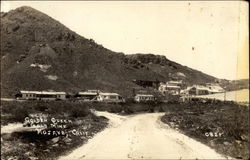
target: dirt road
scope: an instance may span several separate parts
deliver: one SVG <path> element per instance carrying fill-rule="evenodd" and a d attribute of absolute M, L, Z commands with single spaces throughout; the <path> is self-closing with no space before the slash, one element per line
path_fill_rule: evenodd
<path fill-rule="evenodd" d="M 170 128 L 165 124 L 161 122 L 159 118 L 164 114 L 160 113 L 149 113 L 141 114 L 130 116 L 121 116 L 109 113 L 103 112 L 97 112 L 98 115 L 102 115 L 110 119 L 110 126 L 106 129 L 98 134 L 88 141 L 88 143 L 82 146 L 75 150 L 67 156 L 62 157 L 58 158 L 62 160 L 77 159 L 196 159 L 194 158 L 203 159 L 226 159 L 224 157 L 208 147 L 182 134 L 177 131 Z"/>
<path fill-rule="evenodd" d="M 1 134 L 10 133 L 24 129 L 23 124 L 19 123 L 13 123 L 9 124 L 5 126 L 2 126 L 1 124 Z"/>

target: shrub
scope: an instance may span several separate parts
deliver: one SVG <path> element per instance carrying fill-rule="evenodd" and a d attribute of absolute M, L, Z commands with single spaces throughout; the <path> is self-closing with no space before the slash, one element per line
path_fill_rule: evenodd
<path fill-rule="evenodd" d="M 58 115 L 60 116 L 65 114 L 75 118 L 87 116 L 90 112 L 88 104 L 76 102 L 62 101 L 30 101 L 18 102 L 15 101 L 11 102 L 6 102 L 2 103 L 2 114 L 5 114 L 10 116 L 3 117 L 2 120 L 7 123 L 12 122 L 23 122 L 25 117 L 32 113 L 39 113 L 41 112 L 45 114 Z"/>
<path fill-rule="evenodd" d="M 83 117 L 87 116 L 90 112 L 89 108 L 88 106 L 84 106 L 76 105 L 69 108 L 69 115 L 75 118 L 82 117 Z"/>

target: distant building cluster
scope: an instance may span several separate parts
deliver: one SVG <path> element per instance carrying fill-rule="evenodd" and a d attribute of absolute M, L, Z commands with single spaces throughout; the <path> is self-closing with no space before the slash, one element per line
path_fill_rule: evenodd
<path fill-rule="evenodd" d="M 209 95 L 211 94 L 222 93 L 226 91 L 218 84 L 216 83 L 208 83 L 204 85 L 198 85 L 196 84 L 191 86 L 187 86 L 183 81 L 167 81 L 169 82 L 161 83 L 160 84 L 159 89 L 158 89 L 161 94 L 167 97 L 166 99 L 169 100 L 171 100 L 171 96 L 175 96 L 175 100 L 182 101 L 182 102 L 187 101 L 189 101 L 195 98 L 202 99 L 195 96 L 204 95 Z"/>
<path fill-rule="evenodd" d="M 27 91 L 21 90 L 17 95 L 16 93 L 16 98 L 19 100 L 68 100 L 66 99 L 85 101 L 107 102 L 123 103 L 126 101 L 125 100 L 122 96 L 117 93 L 101 92 L 103 91 L 97 90 L 89 90 L 82 92 L 78 92 L 75 94 L 69 94 L 65 92 L 44 91 Z M 134 101 L 137 102 L 142 102 L 155 101 L 156 97 L 154 95 L 145 93 L 139 93 L 134 96 Z"/>
<path fill-rule="evenodd" d="M 219 84 L 213 83 L 208 83 L 205 85 L 196 85 L 188 86 L 186 87 L 184 83 L 181 81 L 169 81 L 165 83 L 160 83 L 159 90 L 162 94 L 182 95 L 205 95 L 219 93 L 225 92 L 225 91 L 221 86 L 220 88 Z"/>
<path fill-rule="evenodd" d="M 226 91 L 216 83 L 208 83 L 204 85 L 196 85 L 188 86 L 181 80 L 173 80 L 165 82 L 159 82 L 145 81 L 147 82 L 141 81 L 136 82 L 145 85 L 150 85 L 151 87 L 155 86 L 157 93 L 164 97 L 164 101 L 169 101 L 176 100 L 184 101 L 193 97 L 197 95 L 207 95 L 211 94 L 222 93 Z M 17 99 L 26 100 L 66 100 L 68 99 L 73 100 L 88 101 L 105 102 L 109 102 L 122 103 L 126 101 L 120 94 L 116 93 L 107 92 L 103 92 L 99 90 L 88 90 L 81 92 L 77 92 L 76 94 L 72 94 L 64 92 L 44 91 L 27 91 L 21 90 L 16 96 Z M 141 102 L 156 101 L 157 97 L 153 94 L 148 92 L 143 92 L 141 93 L 135 93 L 133 98 L 135 102 Z"/>
<path fill-rule="evenodd" d="M 87 101 L 91 101 L 108 102 L 125 102 L 124 98 L 118 94 L 116 93 L 110 93 L 102 92 L 98 90 L 88 90 L 84 92 L 79 92 L 73 95 L 65 92 L 44 91 L 21 91 L 16 95 L 17 99 L 26 100 L 62 100 L 71 99 Z"/>

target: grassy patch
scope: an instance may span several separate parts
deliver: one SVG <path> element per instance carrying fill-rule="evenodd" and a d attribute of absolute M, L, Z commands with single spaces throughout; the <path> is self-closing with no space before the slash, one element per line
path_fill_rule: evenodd
<path fill-rule="evenodd" d="M 40 113 L 52 115 L 57 116 L 64 116 L 74 118 L 83 117 L 87 116 L 90 112 L 88 104 L 76 102 L 64 101 L 12 101 L 10 102 L 5 101 L 1 102 L 1 113 L 4 115 L 9 115 L 7 116 L 3 116 L 1 120 L 1 124 L 3 125 L 4 124 L 16 122 L 23 122 L 25 117 L 26 117 L 30 114 L 35 113 Z"/>
<path fill-rule="evenodd" d="M 36 113 L 41 113 L 49 115 L 48 120 L 52 117 L 59 119 L 65 119 L 73 121 L 71 123 L 67 124 L 66 128 L 60 129 L 56 129 L 51 126 L 44 130 L 47 134 L 38 134 L 38 132 L 34 130 L 1 134 L 2 139 L 1 140 L 1 159 L 54 159 L 63 154 L 67 154 L 68 153 L 77 147 L 87 142 L 87 140 L 91 138 L 98 132 L 102 130 L 106 127 L 108 123 L 108 119 L 104 117 L 100 117 L 96 116 L 90 112 L 89 105 L 85 103 L 74 102 L 52 101 L 25 101 L 23 102 L 6 102 L 2 103 L 2 114 L 7 116 L 2 116 L 1 119 L 2 120 L 1 125 L 6 124 L 14 122 L 24 122 L 25 117 L 29 116 L 29 114 Z M 65 135 L 52 134 L 48 134 L 49 131 L 63 131 L 69 133 Z"/>
<path fill-rule="evenodd" d="M 136 103 L 132 102 L 122 103 L 102 103 L 94 102 L 96 103 L 91 103 L 89 104 L 90 108 L 92 108 L 99 111 L 107 111 L 112 113 L 116 113 L 131 114 L 141 112 L 154 112 L 155 110 L 159 110 L 159 104 L 158 104 L 154 102 Z"/>
<path fill-rule="evenodd" d="M 249 106 L 238 105 L 238 104 L 228 102 L 224 103 L 223 102 L 219 102 L 214 104 L 207 103 L 194 103 L 180 104 L 174 103 L 166 104 L 162 109 L 167 113 L 162 117 L 162 121 L 168 124 L 174 128 L 181 130 L 185 134 L 198 140 L 216 149 L 220 153 L 236 158 L 240 158 L 249 159 L 249 141 L 250 143 L 249 134 Z"/>

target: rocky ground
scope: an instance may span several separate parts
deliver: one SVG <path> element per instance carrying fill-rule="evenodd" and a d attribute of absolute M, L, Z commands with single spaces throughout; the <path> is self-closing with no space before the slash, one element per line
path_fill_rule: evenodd
<path fill-rule="evenodd" d="M 88 106 L 77 102 L 68 102 L 52 101 L 48 102 L 42 101 L 37 102 L 33 101 L 25 101 L 21 102 L 11 101 L 1 103 L 1 159 L 7 160 L 16 159 L 54 159 L 61 154 L 69 152 L 78 146 L 84 144 L 98 132 L 104 129 L 108 125 L 108 120 L 104 117 L 99 117 L 92 113 Z"/>
<path fill-rule="evenodd" d="M 162 117 L 162 121 L 168 124 L 172 127 L 193 138 L 213 148 L 218 152 L 232 157 L 237 158 L 249 159 L 249 145 L 250 141 L 249 134 L 249 106 L 244 105 L 240 105 L 233 103 L 227 102 L 229 103 L 218 102 L 220 103 L 214 104 L 197 103 L 183 104 L 168 104 L 164 109 L 167 113 Z"/>
<path fill-rule="evenodd" d="M 54 159 L 60 155 L 69 152 L 80 145 L 84 144 L 98 132 L 102 130 L 106 127 L 108 121 L 106 118 L 93 115 L 89 115 L 89 116 L 75 120 L 77 125 L 74 125 L 74 129 L 83 131 L 85 126 L 85 132 L 76 132 L 67 136 L 58 136 L 40 135 L 35 131 L 27 131 L 15 132 L 1 134 L 1 159 L 5 160 L 16 159 L 33 159 L 31 160 L 40 159 Z"/>

